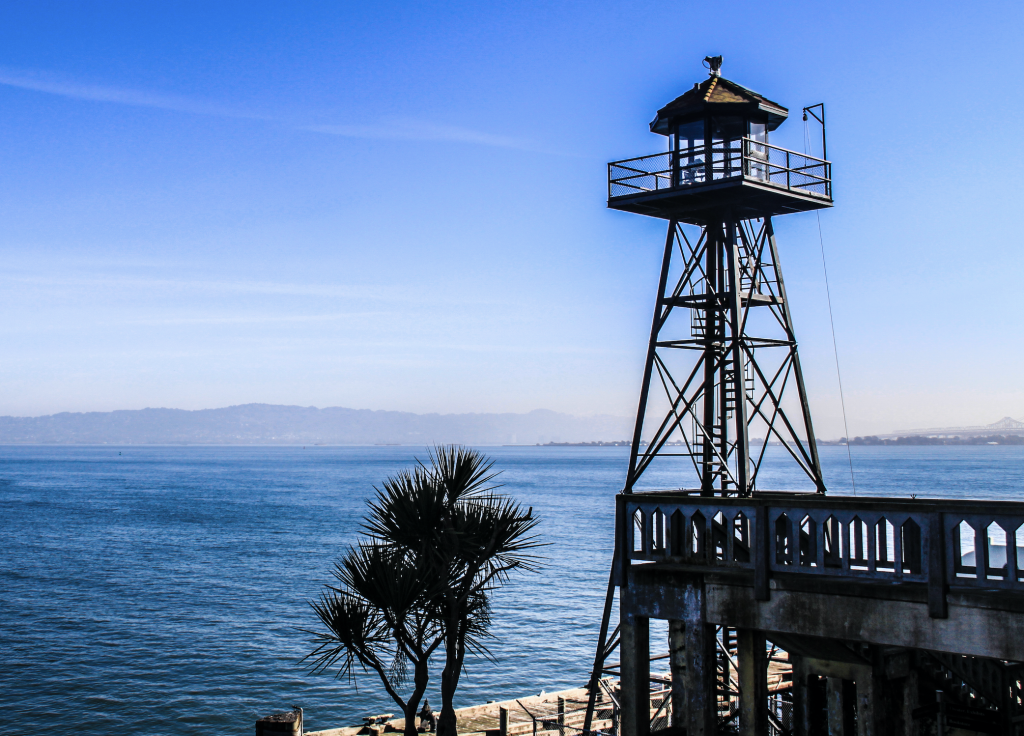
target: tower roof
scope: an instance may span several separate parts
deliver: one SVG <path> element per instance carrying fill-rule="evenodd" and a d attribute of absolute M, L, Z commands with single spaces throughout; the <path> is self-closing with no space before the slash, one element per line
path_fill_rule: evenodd
<path fill-rule="evenodd" d="M 760 112 L 767 117 L 768 130 L 775 130 L 788 116 L 788 109 L 741 85 L 719 76 L 712 76 L 701 83 L 695 84 L 693 88 L 660 109 L 650 125 L 651 132 L 667 135 L 670 133 L 670 121 L 688 118 L 693 119 L 703 118 L 706 113 L 731 114 L 745 114 Z"/>

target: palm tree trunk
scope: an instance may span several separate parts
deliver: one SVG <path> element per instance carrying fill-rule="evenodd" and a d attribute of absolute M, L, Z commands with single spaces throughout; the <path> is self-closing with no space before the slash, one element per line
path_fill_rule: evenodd
<path fill-rule="evenodd" d="M 403 709 L 405 717 L 404 736 L 418 736 L 417 723 L 420 701 L 426 689 L 429 679 L 428 661 L 425 657 L 420 661 L 416 661 L 414 672 L 414 689 Z"/>
<path fill-rule="evenodd" d="M 455 641 L 446 642 L 446 659 L 441 678 L 441 687 L 442 707 L 439 718 L 437 732 L 438 736 L 457 736 L 457 720 L 453 703 L 455 693 L 459 683 L 462 667 L 461 648 L 457 637 L 452 637 Z"/>
<path fill-rule="evenodd" d="M 417 724 L 418 716 L 418 700 L 410 699 L 406 705 L 404 711 L 404 727 L 403 736 L 418 736 Z"/>

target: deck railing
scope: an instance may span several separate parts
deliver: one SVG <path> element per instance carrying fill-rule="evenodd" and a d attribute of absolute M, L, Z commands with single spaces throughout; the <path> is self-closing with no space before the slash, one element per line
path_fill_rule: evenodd
<path fill-rule="evenodd" d="M 609 163 L 608 198 L 655 192 L 671 189 L 690 187 L 727 179 L 750 179 L 786 190 L 812 194 L 831 199 L 831 165 L 828 161 L 775 146 L 749 138 L 712 144 L 709 157 L 705 146 L 698 146 L 674 152 L 666 152 Z"/>
<path fill-rule="evenodd" d="M 769 577 L 783 573 L 875 582 L 927 584 L 931 615 L 945 616 L 945 593 L 950 586 L 976 590 L 1006 590 L 1024 593 L 1024 503 L 837 497 L 802 494 L 768 494 L 750 498 L 716 498 L 666 492 L 619 495 L 621 519 L 625 520 L 624 542 L 630 564 L 673 562 L 714 570 L 751 570 L 758 598 L 767 599 Z"/>

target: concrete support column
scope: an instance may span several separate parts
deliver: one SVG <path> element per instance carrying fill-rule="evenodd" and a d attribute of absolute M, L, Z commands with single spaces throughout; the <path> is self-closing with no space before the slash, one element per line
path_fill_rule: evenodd
<path fill-rule="evenodd" d="M 917 736 L 913 720 L 913 711 L 920 705 L 919 700 L 919 676 L 916 670 L 912 669 L 903 682 L 903 708 L 902 719 L 904 726 L 904 730 L 902 736 Z"/>
<path fill-rule="evenodd" d="M 874 727 L 875 713 L 875 690 L 871 677 L 861 677 L 856 682 L 857 704 L 857 736 L 876 736 Z"/>
<path fill-rule="evenodd" d="M 826 692 L 828 736 L 853 736 L 852 734 L 846 735 L 845 730 L 844 687 L 844 682 L 841 678 L 833 677 L 827 677 Z"/>
<path fill-rule="evenodd" d="M 621 675 L 620 682 L 621 704 L 621 736 L 649 736 L 650 726 L 650 665 L 649 618 L 628 615 L 623 617 L 620 623 L 620 651 Z"/>
<path fill-rule="evenodd" d="M 697 577 L 687 584 L 684 592 L 685 652 L 686 667 L 684 685 L 688 701 L 687 712 L 687 736 L 714 736 L 717 724 L 717 674 L 715 640 L 715 626 L 707 624 L 705 595 L 703 579 Z"/>
<path fill-rule="evenodd" d="M 884 679 L 875 668 L 866 666 L 861 669 L 856 678 L 857 718 L 857 736 L 881 736 L 885 731 Z"/>
<path fill-rule="evenodd" d="M 1002 716 L 1003 722 L 1003 728 L 1005 733 L 1014 733 L 1015 724 L 1013 718 L 1013 700 L 1011 688 L 1011 684 L 1013 677 L 1012 670 L 1008 670 L 1004 668 L 1001 673 L 1001 680 L 1000 687 L 1002 694 L 1002 698 L 1000 703 L 998 703 Z"/>
<path fill-rule="evenodd" d="M 738 658 L 738 681 L 740 692 L 740 702 L 739 723 L 741 736 L 761 736 L 768 733 L 767 657 L 765 635 L 761 632 L 740 628 L 737 632 Z"/>
<path fill-rule="evenodd" d="M 671 687 L 671 718 L 670 722 L 672 727 L 685 728 L 687 724 L 687 703 L 685 687 L 686 656 L 685 637 L 685 622 L 678 620 L 668 620 L 668 641 L 670 657 Z"/>
<path fill-rule="evenodd" d="M 795 736 L 810 736 L 810 707 L 807 684 L 809 672 L 802 656 L 789 652 L 789 660 L 792 666 L 793 688 L 793 712 Z"/>

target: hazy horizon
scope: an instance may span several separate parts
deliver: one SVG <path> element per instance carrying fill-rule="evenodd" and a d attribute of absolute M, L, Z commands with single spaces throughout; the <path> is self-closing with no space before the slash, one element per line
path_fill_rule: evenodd
<path fill-rule="evenodd" d="M 348 412 L 355 414 L 384 414 L 402 417 L 453 419 L 472 418 L 489 418 L 524 419 L 541 416 L 582 420 L 582 428 L 589 421 L 600 423 L 602 428 L 591 430 L 589 435 L 586 429 L 575 428 L 577 432 L 583 432 L 571 438 L 551 435 L 545 436 L 543 441 L 602 442 L 629 440 L 632 436 L 632 428 L 635 416 L 625 416 L 602 414 L 583 415 L 563 413 L 543 408 L 538 408 L 524 412 L 428 412 L 422 413 L 352 407 L 287 405 L 253 402 L 245 404 L 195 409 L 184 409 L 173 407 L 147 407 L 136 409 L 121 409 L 108 411 L 72 412 L 59 412 L 50 414 L 27 416 L 0 415 L 0 420 L 18 420 L 51 419 L 68 416 L 77 417 L 142 412 L 182 412 L 191 414 L 224 412 L 232 410 L 264 409 L 271 410 L 293 410 L 323 412 L 333 411 Z M 870 434 L 890 435 L 903 431 L 937 430 L 958 427 L 986 427 L 1007 418 L 1024 421 L 1006 415 L 998 418 L 969 425 L 956 425 L 949 423 L 927 427 L 897 427 Z M 842 437 L 825 436 L 818 432 L 818 439 L 834 441 Z M 448 437 L 440 441 L 448 442 L 463 442 L 458 437 Z M 4 442 L 4 427 L 0 423 L 0 445 Z M 608 432 L 609 425 L 620 425 L 620 430 Z M 496 444 L 509 444 L 508 440 Z M 526 430 L 537 432 L 535 427 Z M 992 433 L 997 433 L 998 428 L 994 428 Z M 525 444 L 535 444 L 531 441 Z"/>
<path fill-rule="evenodd" d="M 516 412 L 486 412 L 476 411 L 454 412 L 439 411 L 429 412 L 412 412 L 399 409 L 378 409 L 363 407 L 291 404 L 274 404 L 266 402 L 247 402 L 243 404 L 235 404 L 220 406 L 201 407 L 192 409 L 168 406 L 147 406 L 135 408 L 79 411 L 60 411 L 43 414 L 23 415 L 0 415 L 4 418 L 38 418 L 68 414 L 80 414 L 99 413 L 106 414 L 118 412 L 157 410 L 194 412 L 213 411 L 253 406 L 281 407 L 318 410 L 341 409 L 356 411 L 397 413 L 421 416 L 437 415 L 441 416 L 500 415 L 504 414 L 520 416 L 542 412 L 548 412 L 583 418 L 605 416 L 630 419 L 624 416 L 595 412 L 587 414 L 574 414 L 566 412 L 560 412 L 542 407 Z"/>
<path fill-rule="evenodd" d="M 2 339 L 0 416 L 31 416 L 163 406 L 192 410 L 257 402 L 429 413 L 522 413 L 540 407 L 564 414 L 630 417 L 636 410 L 664 235 L 664 222 L 605 209 L 607 161 L 663 151 L 665 140 L 647 129 L 655 111 L 705 77 L 702 57 L 722 53 L 724 75 L 790 108 L 772 142 L 799 151 L 806 145 L 801 106 L 825 102 L 836 206 L 820 215 L 849 428 L 843 424 L 816 215 L 778 216 L 775 226 L 817 436 L 884 434 L 901 428 L 984 424 L 1024 414 L 1024 342 L 1017 296 L 1024 274 L 1015 219 L 1024 151 L 1011 144 L 1024 102 L 1014 93 L 1024 80 L 1018 37 L 1024 6 L 1013 3 L 876 3 L 824 6 L 810 2 L 699 4 L 674 14 L 657 2 L 594 3 L 291 5 L 264 2 L 170 5 L 52 3 L 8 5 L 0 12 L 0 155 L 3 165 L 0 301 Z"/>

